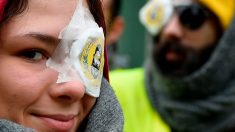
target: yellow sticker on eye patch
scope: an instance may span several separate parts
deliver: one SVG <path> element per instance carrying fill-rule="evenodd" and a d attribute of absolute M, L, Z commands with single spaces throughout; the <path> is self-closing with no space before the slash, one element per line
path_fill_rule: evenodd
<path fill-rule="evenodd" d="M 80 62 L 85 73 L 86 77 L 92 80 L 95 80 L 100 77 L 102 69 L 104 64 L 104 48 L 102 43 L 104 43 L 102 39 L 101 38 L 93 37 L 89 37 L 86 42 L 86 44 L 80 56 Z M 96 81 L 92 82 L 95 83 L 96 83 Z"/>
<path fill-rule="evenodd" d="M 139 13 L 139 17 L 140 21 L 145 27 L 151 35 L 157 35 L 162 28 L 170 19 L 172 15 L 173 11 L 173 6 L 171 2 L 171 0 L 149 0 L 144 7 L 142 7 Z"/>

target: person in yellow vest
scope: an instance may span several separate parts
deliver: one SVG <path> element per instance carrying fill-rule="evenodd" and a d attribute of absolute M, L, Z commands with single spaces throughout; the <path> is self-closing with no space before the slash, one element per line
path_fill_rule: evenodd
<path fill-rule="evenodd" d="M 124 112 L 124 131 L 127 132 L 214 132 L 226 132 L 235 131 L 235 58 L 235 38 L 234 34 L 235 30 L 235 19 L 233 19 L 235 6 L 235 0 L 149 0 L 146 4 L 140 11 L 140 20 L 148 32 L 148 36 L 146 45 L 147 49 L 146 58 L 143 68 L 119 70 L 112 71 L 110 75 L 110 81 L 117 95 Z"/>

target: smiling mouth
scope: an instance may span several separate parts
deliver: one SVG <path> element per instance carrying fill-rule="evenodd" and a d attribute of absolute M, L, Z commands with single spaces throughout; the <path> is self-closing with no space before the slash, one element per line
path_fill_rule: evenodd
<path fill-rule="evenodd" d="M 71 131 L 75 124 L 75 115 L 35 115 L 35 114 L 33 115 L 41 119 L 43 122 L 45 126 L 49 127 L 49 128 L 59 132 L 64 132 Z"/>

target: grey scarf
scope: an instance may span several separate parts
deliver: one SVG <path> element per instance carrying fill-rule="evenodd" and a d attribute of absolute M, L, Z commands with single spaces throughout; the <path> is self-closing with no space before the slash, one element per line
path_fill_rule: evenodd
<path fill-rule="evenodd" d="M 86 121 L 87 122 L 83 122 L 83 126 L 77 131 L 82 132 L 122 132 L 123 130 L 123 114 L 120 106 L 113 91 L 108 82 L 104 79 L 102 80 L 101 93 L 99 98 L 98 98 L 96 103 L 93 109 L 89 115 Z M 3 132 L 32 132 L 35 130 L 29 129 L 9 121 L 5 120 L 1 119 L 3 120 L 0 120 L 0 131 Z"/>
<path fill-rule="evenodd" d="M 145 81 L 149 97 L 153 106 L 160 114 L 163 118 L 170 126 L 174 131 L 185 132 L 222 132 L 230 130 L 235 128 L 235 35 L 234 37 L 235 29 L 235 19 L 234 19 L 229 29 L 225 33 L 212 55 L 208 62 L 205 64 L 198 70 L 192 74 L 184 78 L 172 79 L 165 77 L 158 72 L 153 65 L 154 65 L 151 60 L 146 61 L 145 70 L 146 79 Z"/>
<path fill-rule="evenodd" d="M 90 114 L 88 118 L 88 121 L 86 125 L 85 131 L 88 132 L 122 132 L 123 130 L 123 126 L 124 120 L 122 110 L 112 89 L 107 81 L 103 79 L 100 96 L 97 100 L 96 104 L 94 108 Z"/>

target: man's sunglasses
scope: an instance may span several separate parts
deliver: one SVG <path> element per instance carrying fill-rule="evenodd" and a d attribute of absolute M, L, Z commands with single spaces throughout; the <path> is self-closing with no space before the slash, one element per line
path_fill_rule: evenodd
<path fill-rule="evenodd" d="M 205 8 L 198 4 L 190 4 L 192 5 L 182 6 L 176 6 L 175 8 L 178 15 L 180 21 L 182 25 L 191 30 L 195 30 L 201 27 L 208 18 L 209 17 L 211 16 L 211 12 L 207 11 L 209 10 Z"/>

